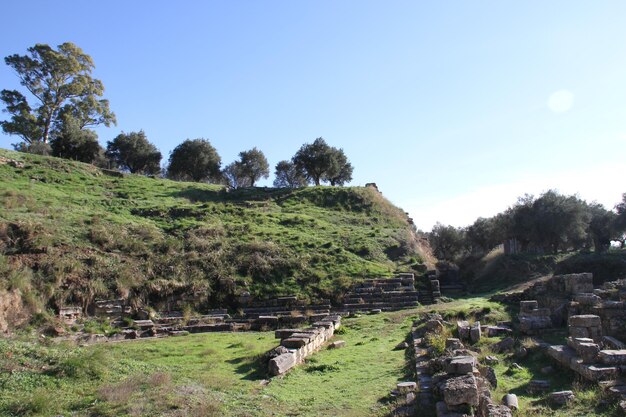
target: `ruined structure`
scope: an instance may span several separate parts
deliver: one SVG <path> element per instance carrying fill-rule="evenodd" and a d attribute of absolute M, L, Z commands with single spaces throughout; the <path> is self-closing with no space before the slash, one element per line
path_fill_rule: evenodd
<path fill-rule="evenodd" d="M 280 340 L 280 345 L 270 352 L 271 358 L 269 361 L 268 368 L 270 374 L 275 376 L 282 375 L 295 366 L 303 362 L 305 358 L 322 347 L 324 343 L 333 337 L 335 330 L 339 328 L 341 323 L 341 317 L 337 315 L 328 315 L 324 319 L 314 323 L 311 327 L 300 329 L 279 329 L 275 331 L 276 338 Z M 333 346 L 336 348 L 341 346 Z"/>
<path fill-rule="evenodd" d="M 564 345 L 547 346 L 546 353 L 560 365 L 573 371 L 584 379 L 610 387 L 609 391 L 623 400 L 626 399 L 626 345 L 624 344 L 626 336 L 626 279 L 603 284 L 601 288 L 594 288 L 592 273 L 558 275 L 538 283 L 520 293 L 506 297 L 520 300 L 520 313 L 519 317 L 520 331 L 529 334 L 535 334 L 549 328 L 567 326 L 569 336 Z M 570 393 L 555 393 L 553 401 L 557 403 L 567 401 Z"/>
<path fill-rule="evenodd" d="M 424 337 L 427 332 L 441 333 L 443 324 L 441 316 L 433 314 L 428 315 L 414 323 L 412 334 L 415 355 L 416 369 L 416 404 L 419 409 L 435 408 L 437 417 L 453 417 L 466 416 L 489 417 L 508 417 L 512 416 L 511 408 L 497 404 L 491 398 L 490 389 L 497 387 L 497 379 L 494 369 L 489 366 L 480 364 L 476 353 L 466 348 L 460 339 L 454 338 L 447 338 L 443 355 L 432 357 L 432 349 L 429 349 Z M 459 330 L 467 328 L 466 338 L 471 341 L 471 333 L 482 329 L 479 322 L 471 326 L 461 321 Z"/>
<path fill-rule="evenodd" d="M 358 311 L 365 312 L 374 310 L 389 311 L 418 307 L 418 293 L 415 288 L 415 279 L 413 273 L 404 273 L 395 278 L 386 279 L 384 278 L 366 280 L 353 286 L 351 290 L 347 292 L 344 298 L 344 302 L 340 310 L 344 312 L 353 312 Z"/>

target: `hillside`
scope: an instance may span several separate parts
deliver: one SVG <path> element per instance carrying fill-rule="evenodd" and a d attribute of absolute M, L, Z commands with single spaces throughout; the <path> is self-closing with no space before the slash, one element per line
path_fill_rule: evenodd
<path fill-rule="evenodd" d="M 600 286 L 603 282 L 626 278 L 626 250 L 616 249 L 602 253 L 579 251 L 573 251 L 556 254 L 534 254 L 530 253 L 510 255 L 505 255 L 499 247 L 480 259 L 470 259 L 461 266 L 462 276 L 471 291 L 475 293 L 491 293 L 523 288 L 538 279 L 557 274 L 565 274 L 589 272 L 593 273 L 595 284 Z"/>
<path fill-rule="evenodd" d="M 247 292 L 258 298 L 291 294 L 307 299 L 328 298 L 337 300 L 345 288 L 360 278 L 392 275 L 396 271 L 423 270 L 423 246 L 404 212 L 391 204 L 374 189 L 359 187 L 313 187 L 293 190 L 287 189 L 259 188 L 229 191 L 222 186 L 179 182 L 101 170 L 91 165 L 53 158 L 0 150 L 0 272 L 4 276 L 3 291 L 22 295 L 32 313 L 41 313 L 64 304 L 77 304 L 88 308 L 95 298 L 127 296 L 134 304 L 157 306 L 173 299 L 182 300 L 195 309 L 227 306 L 237 308 L 237 296 Z"/>

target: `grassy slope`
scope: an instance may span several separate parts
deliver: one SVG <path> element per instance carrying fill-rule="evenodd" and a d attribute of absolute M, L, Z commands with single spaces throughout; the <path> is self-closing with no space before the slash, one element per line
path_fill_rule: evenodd
<path fill-rule="evenodd" d="M 385 415 L 389 410 L 388 393 L 405 376 L 405 351 L 394 350 L 394 346 L 405 339 L 411 324 L 410 313 L 398 312 L 345 320 L 345 333 L 334 337 L 347 341 L 344 349 L 323 350 L 310 357 L 308 361 L 282 378 L 274 378 L 267 387 L 259 384 L 266 376 L 258 356 L 277 344 L 272 333 L 215 333 L 176 338 L 122 343 L 79 348 L 59 346 L 46 347 L 36 343 L 0 340 L 0 415 L 12 416 L 21 415 L 46 416 L 74 412 L 76 416 L 179 415 L 210 416 L 317 416 L 322 415 L 345 416 Z"/>
<path fill-rule="evenodd" d="M 336 296 L 357 277 L 391 276 L 398 269 L 407 270 L 421 262 L 416 240 L 405 215 L 376 192 L 366 188 L 316 187 L 294 190 L 263 188 L 226 192 L 221 186 L 176 182 L 130 175 L 119 178 L 107 175 L 91 165 L 0 150 L 0 155 L 24 162 L 25 168 L 14 168 L 6 164 L 0 165 L 0 246 L 8 260 L 0 260 L 12 267 L 27 265 L 35 270 L 36 287 L 57 302 L 87 302 L 85 293 L 101 296 L 120 294 L 146 300 L 167 292 L 187 294 L 202 292 L 213 295 L 212 302 L 218 304 L 235 292 L 245 289 L 257 295 L 294 294 L 312 298 Z"/>

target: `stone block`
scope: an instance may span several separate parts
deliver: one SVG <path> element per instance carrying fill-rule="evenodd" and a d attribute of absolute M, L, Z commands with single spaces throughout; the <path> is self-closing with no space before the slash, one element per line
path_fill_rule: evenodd
<path fill-rule="evenodd" d="M 476 365 L 476 359 L 472 356 L 458 356 L 452 358 L 446 366 L 446 372 L 450 374 L 455 374 L 460 375 L 473 373 L 474 369 Z"/>
<path fill-rule="evenodd" d="M 473 375 L 463 375 L 465 376 L 454 377 L 449 379 L 444 383 L 442 388 L 444 400 L 447 405 L 452 405 L 454 406 L 464 404 L 474 406 L 478 405 L 478 389 L 476 379 Z"/>
<path fill-rule="evenodd" d="M 525 301 L 520 301 L 520 313 L 527 313 L 538 308 L 538 301 L 536 300 L 527 300 Z"/>
<path fill-rule="evenodd" d="M 269 365 L 269 370 L 272 375 L 279 375 L 283 374 L 296 365 L 296 356 L 292 353 L 284 353 L 270 360 Z"/>
<path fill-rule="evenodd" d="M 573 400 L 575 397 L 574 393 L 571 391 L 557 391 L 559 392 L 554 392 L 550 394 L 550 401 L 555 404 L 558 405 L 565 405 L 569 402 Z"/>
<path fill-rule="evenodd" d="M 401 382 L 397 384 L 397 389 L 400 394 L 407 394 L 407 393 L 416 391 L 417 387 L 417 383 L 415 382 Z"/>
<path fill-rule="evenodd" d="M 425 329 L 430 332 L 439 333 L 443 332 L 444 328 L 444 327 L 443 323 L 439 320 L 434 319 L 436 320 L 429 320 L 425 325 Z"/>
<path fill-rule="evenodd" d="M 309 342 L 308 338 L 289 337 L 289 338 L 282 340 L 281 343 L 284 346 L 288 348 L 296 349 L 300 348 L 304 346 Z"/>
<path fill-rule="evenodd" d="M 570 347 L 561 345 L 553 345 L 548 348 L 546 352 L 548 355 L 554 359 L 561 365 L 569 368 L 571 361 L 577 357 L 575 350 Z"/>
<path fill-rule="evenodd" d="M 593 292 L 593 275 L 590 273 L 583 273 L 579 274 L 573 274 L 563 275 L 562 277 L 565 287 L 565 291 L 572 294 L 585 293 L 589 293 Z"/>
<path fill-rule="evenodd" d="M 595 315 L 575 315 L 569 317 L 568 322 L 569 326 L 578 327 L 601 327 L 601 320 L 599 316 Z"/>
<path fill-rule="evenodd" d="M 574 301 L 578 302 L 580 305 L 587 306 L 592 306 L 600 303 L 602 300 L 598 295 L 591 293 L 579 293 L 581 294 L 576 294 L 574 297 Z"/>
<path fill-rule="evenodd" d="M 519 403 L 516 394 L 513 394 L 509 393 L 504 396 L 502 400 L 503 405 L 504 405 L 513 410 L 518 410 L 519 408 Z"/>
<path fill-rule="evenodd" d="M 602 341 L 603 345 L 609 349 L 615 349 L 617 350 L 626 349 L 626 344 L 613 337 L 609 336 L 603 336 Z"/>
<path fill-rule="evenodd" d="M 520 324 L 520 331 L 523 333 L 532 333 L 537 330 L 547 329 L 552 327 L 552 321 L 550 316 L 519 316 Z"/>
<path fill-rule="evenodd" d="M 459 339 L 464 340 L 469 340 L 470 336 L 470 326 L 469 322 L 465 321 L 458 321 L 457 324 Z"/>
<path fill-rule="evenodd" d="M 482 332 L 481 331 L 480 322 L 475 322 L 473 326 L 470 329 L 470 339 L 472 343 L 476 343 L 480 340 Z"/>
<path fill-rule="evenodd" d="M 604 350 L 600 351 L 598 356 L 601 363 L 605 365 L 609 365 L 613 366 L 618 365 L 626 365 L 626 350 L 622 349 L 620 350 Z"/>
<path fill-rule="evenodd" d="M 279 330 L 275 330 L 275 338 L 280 339 L 285 339 L 289 337 L 293 334 L 302 331 L 299 329 L 277 329 Z"/>
<path fill-rule="evenodd" d="M 532 317 L 550 317 L 552 311 L 548 308 L 539 308 L 524 314 L 525 315 Z"/>
<path fill-rule="evenodd" d="M 492 345 L 492 348 L 494 352 L 499 353 L 510 351 L 514 348 L 515 344 L 515 340 L 511 337 L 506 337 L 506 338 Z"/>
<path fill-rule="evenodd" d="M 588 338 L 590 337 L 590 333 L 587 327 L 569 326 L 568 331 L 569 329 L 569 333 L 572 338 Z"/>
<path fill-rule="evenodd" d="M 463 349 L 464 347 L 463 343 L 458 339 L 456 338 L 448 338 L 446 341 L 445 346 L 447 351 L 448 350 L 452 351 L 454 350 Z"/>
<path fill-rule="evenodd" d="M 577 354 L 581 357 L 584 363 L 596 363 L 598 354 L 600 351 L 599 345 L 593 342 L 593 339 L 587 338 L 571 338 L 571 336 L 568 340 L 568 345 L 575 350 Z"/>
<path fill-rule="evenodd" d="M 545 380 L 531 380 L 528 385 L 527 391 L 532 394 L 536 394 L 543 393 L 549 391 L 550 387 L 550 385 L 549 381 Z"/>
<path fill-rule="evenodd" d="M 482 329 L 483 333 L 487 335 L 487 337 L 494 337 L 502 335 L 511 334 L 513 330 L 507 327 L 499 326 L 482 326 Z"/>
<path fill-rule="evenodd" d="M 338 340 L 329 344 L 329 348 L 332 349 L 338 348 L 342 348 L 346 346 L 346 342 L 342 340 Z"/>
<path fill-rule="evenodd" d="M 492 367 L 486 366 L 484 366 L 480 368 L 480 372 L 481 376 L 487 380 L 491 386 L 493 388 L 497 388 L 498 383 L 497 380 L 497 376 L 495 371 Z"/>

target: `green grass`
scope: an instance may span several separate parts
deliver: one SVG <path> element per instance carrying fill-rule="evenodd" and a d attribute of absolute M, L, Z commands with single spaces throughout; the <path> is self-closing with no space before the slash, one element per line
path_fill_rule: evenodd
<path fill-rule="evenodd" d="M 378 416 L 386 415 L 393 404 L 388 395 L 398 381 L 403 381 L 409 368 L 404 352 L 393 348 L 408 335 L 415 310 L 409 312 L 389 313 L 344 320 L 345 330 L 334 338 L 346 341 L 347 347 L 333 350 L 323 349 L 283 377 L 273 378 L 267 386 L 260 384 L 267 377 L 260 356 L 277 344 L 272 332 L 214 333 L 77 348 L 66 346 L 48 346 L 28 341 L 0 340 L 0 416 L 45 416 L 61 414 L 80 416 L 134 416 L 169 415 L 220 416 Z"/>
<path fill-rule="evenodd" d="M 304 299 L 330 298 L 338 300 L 343 290 L 356 280 L 369 277 L 392 276 L 395 272 L 422 268 L 419 243 L 405 214 L 374 190 L 362 187 L 311 187 L 294 190 L 266 188 L 245 189 L 228 192 L 222 186 L 179 182 L 134 175 L 112 176 L 93 166 L 61 159 L 0 150 L 0 156 L 18 160 L 26 164 L 22 169 L 0 164 L 0 261 L 10 265 L 22 264 L 34 270 L 33 286 L 49 305 L 66 303 L 87 305 L 95 298 L 124 295 L 139 301 L 149 299 L 158 306 L 164 293 L 185 295 L 198 309 L 232 303 L 238 292 L 247 291 L 259 297 L 294 294 Z M 203 294 L 194 301 L 192 294 Z"/>

